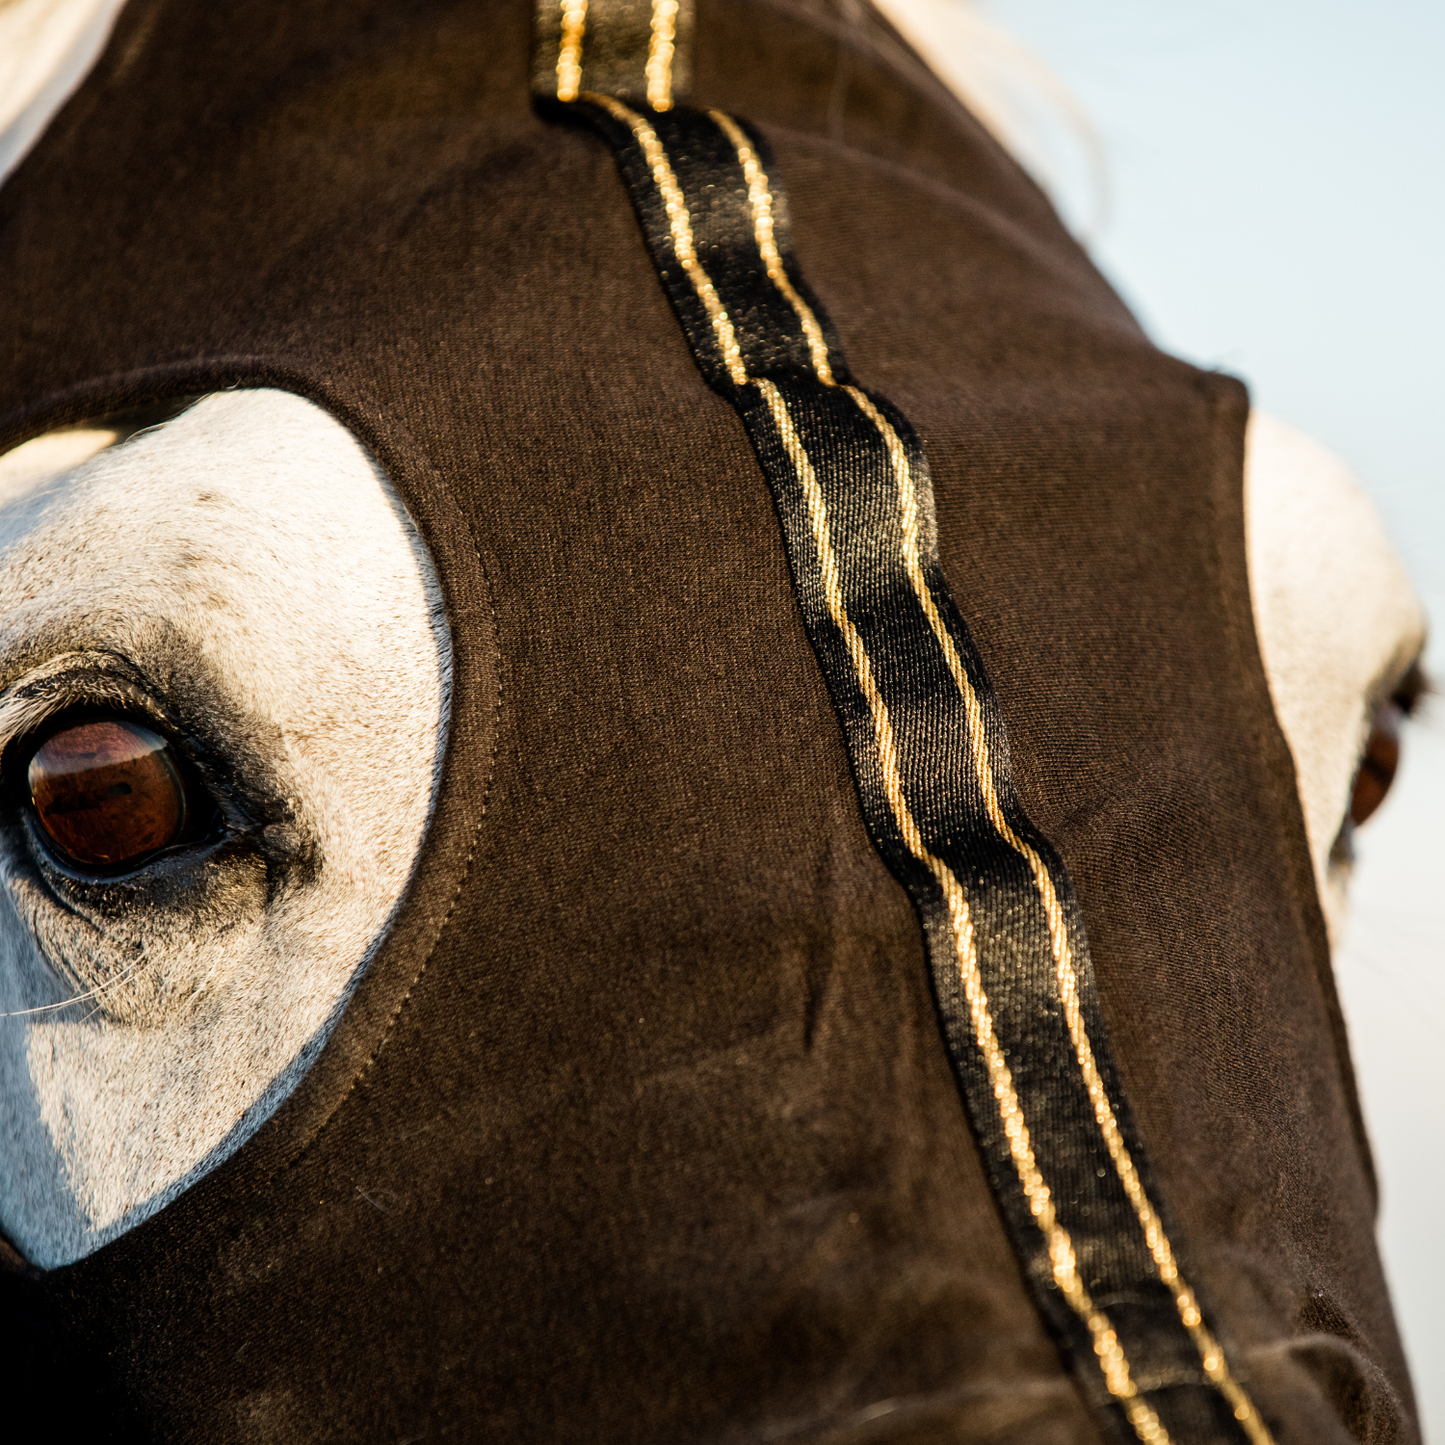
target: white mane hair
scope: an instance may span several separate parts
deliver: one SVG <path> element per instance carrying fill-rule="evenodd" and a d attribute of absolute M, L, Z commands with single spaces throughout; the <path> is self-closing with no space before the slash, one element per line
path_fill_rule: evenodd
<path fill-rule="evenodd" d="M 385 931 L 412 869 L 424 833 L 446 731 L 450 645 L 432 564 L 389 481 L 354 437 L 315 404 L 277 390 L 212 395 L 164 426 L 121 443 L 108 431 L 53 433 L 0 458 L 0 747 L 78 698 L 115 703 L 184 725 L 197 738 L 242 845 L 161 860 L 99 887 L 58 868 L 22 817 L 0 836 L 0 1229 L 38 1266 L 77 1260 L 150 1215 L 243 1144 L 305 1071 Z M 1277 713 L 1292 752 L 1321 897 L 1334 936 L 1341 926 L 1347 864 L 1337 846 L 1372 712 L 1420 649 L 1424 621 L 1410 585 L 1365 496 L 1336 459 L 1280 422 L 1255 414 L 1248 430 L 1245 483 L 1247 550 L 1257 634 Z M 0 0 L 0 180 L 16 164 L 97 57 L 121 0 Z M 884 0 L 883 8 L 1007 141 L 1007 108 L 977 100 L 959 35 L 979 33 L 976 15 L 949 0 Z"/>
<path fill-rule="evenodd" d="M 873 0 L 874 5 L 985 127 L 1058 202 L 1062 193 L 1082 188 L 1081 208 L 1087 216 L 1082 229 L 1084 240 L 1101 229 L 1107 211 L 1108 177 L 1104 148 L 1087 111 L 1064 82 L 1039 57 L 985 15 L 977 0 Z"/>

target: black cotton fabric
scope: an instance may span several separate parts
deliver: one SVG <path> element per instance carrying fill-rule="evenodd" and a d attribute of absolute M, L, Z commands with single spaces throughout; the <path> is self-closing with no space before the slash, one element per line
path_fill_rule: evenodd
<path fill-rule="evenodd" d="M 81 417 L 222 385 L 281 385 L 320 399 L 376 450 L 417 518 L 442 575 L 460 672 L 436 822 L 397 927 L 316 1067 L 250 1145 L 160 1215 L 76 1266 L 39 1275 L 14 1260 L 0 1282 L 0 1318 L 19 1411 L 39 1409 L 59 1437 L 131 1440 L 1096 1441 L 1096 1427 L 1021 1284 L 948 1066 L 914 912 L 868 842 L 837 723 L 794 600 L 774 504 L 736 414 L 701 378 L 657 280 L 607 146 L 531 110 L 529 5 L 132 0 L 100 65 L 0 195 L 0 447 Z M 908 415 L 929 454 L 943 570 L 996 687 L 1023 807 L 1063 857 L 1078 893 L 1117 1065 L 1198 1278 L 1280 1441 L 1415 1440 L 1412 1401 L 1373 1244 L 1374 1193 L 1290 766 L 1255 646 L 1242 541 L 1243 390 L 1153 350 L 1035 190 L 876 17 L 849 4 L 716 0 L 698 5 L 694 98 L 757 124 L 789 190 L 796 254 L 861 379 Z"/>

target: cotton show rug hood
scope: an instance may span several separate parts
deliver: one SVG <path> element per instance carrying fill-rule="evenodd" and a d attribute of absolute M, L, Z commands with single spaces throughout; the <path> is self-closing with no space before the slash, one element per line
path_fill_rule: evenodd
<path fill-rule="evenodd" d="M 123 1439 L 1090 1440 L 1130 1426 L 1046 1325 L 990 1179 L 998 1170 L 962 1102 L 918 912 L 869 836 L 867 780 L 814 649 L 773 492 L 740 411 L 706 379 L 657 271 L 606 134 L 532 105 L 533 18 L 526 4 L 210 6 L 131 0 L 97 69 L 0 194 L 0 445 L 132 405 L 236 385 L 294 389 L 329 409 L 379 457 L 432 553 L 453 642 L 450 734 L 431 827 L 395 925 L 314 1066 L 245 1147 L 160 1213 L 76 1265 L 0 1278 L 0 1319 L 26 1402 L 68 1432 Z M 940 571 L 990 681 L 1019 806 L 1072 879 L 1107 1044 L 1180 1255 L 1251 1398 L 1280 1441 L 1413 1438 L 1408 1387 L 1372 1242 L 1374 1196 L 1288 752 L 1274 720 L 1251 624 L 1241 507 L 1243 389 L 1157 353 L 1017 169 L 870 12 L 737 0 L 697 6 L 691 103 L 739 117 L 786 189 L 793 247 L 840 357 L 927 451 Z M 1160 1401 L 1206 1389 L 1203 1367 L 1137 1384 Z"/>

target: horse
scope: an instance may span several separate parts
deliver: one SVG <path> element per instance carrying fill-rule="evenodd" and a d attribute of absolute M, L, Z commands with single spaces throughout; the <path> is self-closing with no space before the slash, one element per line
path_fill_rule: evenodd
<path fill-rule="evenodd" d="M 342 1020 L 395 1021 L 422 973 L 381 1000 L 371 985 L 386 947 L 444 929 L 477 844 L 414 917 L 428 836 L 459 826 L 445 803 L 448 757 L 483 738 L 506 690 L 464 657 L 463 637 L 486 632 L 494 587 L 528 587 L 445 522 L 443 502 L 397 480 L 394 447 L 357 399 L 248 362 L 223 382 L 181 364 L 139 383 L 123 378 L 20 408 L 0 464 L 0 749 L 12 813 L 0 843 L 0 1013 L 0 1221 L 18 1278 L 60 1277 L 140 1230 L 164 1230 L 173 1205 L 224 1179 L 305 1102 L 310 1140 L 372 1066 L 376 1045 L 347 1037 Z M 1400 727 L 1420 694 L 1424 620 L 1410 583 L 1363 491 L 1331 454 L 1281 422 L 1256 411 L 1247 420 L 1238 497 L 1248 589 L 1247 627 L 1294 773 L 1291 803 L 1327 938 L 1343 929 L 1353 832 L 1379 804 L 1394 774 Z M 23 41 L 6 52 L 17 84 L 0 147 L 0 165 L 18 178 L 53 126 L 81 124 L 85 79 L 109 55 L 113 75 L 153 34 L 117 4 L 20 2 L 1 17 Z M 866 43 L 911 86 L 942 88 L 882 20 Z M 383 1220 L 400 1206 L 401 1190 L 360 1181 L 355 1196 Z M 261 1430 L 304 1431 L 270 1395 L 253 1404 Z M 1109 1382 L 1130 1432 L 1150 1439 L 1148 1420 Z M 556 18 L 563 58 L 578 10 L 562 5 Z M 327 1077 L 333 1094 L 318 1104 L 302 1084 Z M 1028 1412 L 997 1416 L 1029 1431 Z"/>

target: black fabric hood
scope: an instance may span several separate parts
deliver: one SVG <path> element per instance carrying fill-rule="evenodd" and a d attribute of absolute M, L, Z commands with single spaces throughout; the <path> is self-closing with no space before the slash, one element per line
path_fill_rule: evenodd
<path fill-rule="evenodd" d="M 773 498 L 738 415 L 703 379 L 658 278 L 608 145 L 533 110 L 527 4 L 130 0 L 101 64 L 0 194 L 0 447 L 79 418 L 230 385 L 280 385 L 325 404 L 379 456 L 417 521 L 442 577 L 456 666 L 450 741 L 434 822 L 396 925 L 328 1045 L 290 1099 L 239 1153 L 159 1215 L 74 1267 L 0 1274 L 0 1322 L 23 1402 L 62 1436 L 136 1440 L 1095 1440 L 1100 1430 L 1027 1293 L 949 1066 L 915 910 L 869 840 L 837 717 L 800 615 Z M 716 0 L 697 6 L 694 98 L 754 122 L 787 184 L 796 252 L 858 375 L 912 420 L 932 467 L 941 568 L 994 683 L 1021 803 L 1073 877 L 1117 1064 L 1195 1273 L 1280 1440 L 1414 1439 L 1408 1383 L 1372 1241 L 1374 1196 L 1294 783 L 1253 637 L 1242 521 L 1243 388 L 1155 351 L 1028 180 L 874 14 L 843 4 Z"/>

